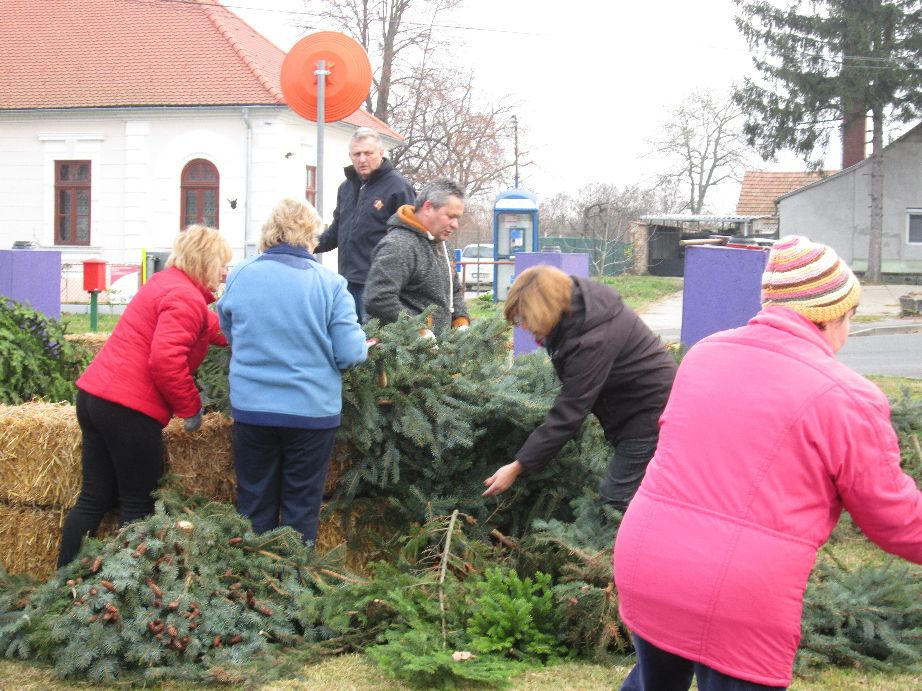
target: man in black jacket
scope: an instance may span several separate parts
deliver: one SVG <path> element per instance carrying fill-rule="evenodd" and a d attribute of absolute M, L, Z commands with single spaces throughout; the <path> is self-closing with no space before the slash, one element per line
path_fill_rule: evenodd
<path fill-rule="evenodd" d="M 384 155 L 384 149 L 379 134 L 371 128 L 363 127 L 356 130 L 350 141 L 349 153 L 352 164 L 344 169 L 346 179 L 339 187 L 332 223 L 319 239 L 314 251 L 319 253 L 338 248 L 338 270 L 347 280 L 349 293 L 353 296 L 360 321 L 365 321 L 366 315 L 362 298 L 372 251 L 387 231 L 387 221 L 401 205 L 413 203 L 415 196 L 413 188 Z"/>
<path fill-rule="evenodd" d="M 601 501 L 623 512 L 639 486 L 658 443 L 658 421 L 669 396 L 676 370 L 675 361 L 660 341 L 614 289 L 591 280 L 570 276 L 550 266 L 540 265 L 524 270 L 516 279 L 507 296 L 503 316 L 533 334 L 537 341 L 546 347 L 562 386 L 545 421 L 531 433 L 512 462 L 501 467 L 484 482 L 487 496 L 498 494 L 509 488 L 521 472 L 542 469 L 579 430 L 590 411 L 596 416 L 615 451 L 600 485 Z"/>

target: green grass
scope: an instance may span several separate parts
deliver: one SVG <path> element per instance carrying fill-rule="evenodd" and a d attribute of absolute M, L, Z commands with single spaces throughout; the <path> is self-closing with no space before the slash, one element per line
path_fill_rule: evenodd
<path fill-rule="evenodd" d="M 683 279 L 679 277 L 665 277 L 646 275 L 622 275 L 613 277 L 604 277 L 601 282 L 614 288 L 619 292 L 627 305 L 636 310 L 670 295 L 681 291 L 683 287 Z"/>
<path fill-rule="evenodd" d="M 866 375 L 866 378 L 876 383 L 889 398 L 900 397 L 904 389 L 908 389 L 911 396 L 916 397 L 922 397 L 922 379 L 915 379 L 895 376 L 873 375 Z"/>
<path fill-rule="evenodd" d="M 276 681 L 266 685 L 247 687 L 265 690 L 289 690 L 306 691 L 323 687 L 326 691 L 363 691 L 382 690 L 404 691 L 414 687 L 384 677 L 379 669 L 360 654 L 347 654 L 325 660 L 317 664 L 303 667 L 296 678 Z M 626 656 L 615 656 L 608 665 L 585 662 L 570 662 L 529 671 L 513 678 L 509 688 L 515 691 L 538 691 L 552 688 L 589 691 L 617 688 L 633 666 L 633 658 Z M 856 669 L 827 668 L 812 674 L 809 678 L 795 677 L 790 687 L 791 691 L 855 691 L 859 690 L 896 691 L 922 687 L 922 674 L 887 674 Z M 55 679 L 49 667 L 0 659 L 0 687 L 19 690 L 58 691 L 81 689 L 122 689 L 126 686 L 102 686 L 85 682 L 63 682 Z M 185 682 L 168 682 L 146 688 L 174 691 L 192 691 L 202 686 Z M 460 685 L 456 688 L 484 688 Z"/>
<path fill-rule="evenodd" d="M 676 277 L 662 277 L 646 275 L 624 275 L 613 277 L 604 277 L 599 281 L 616 289 L 629 307 L 635 310 L 641 309 L 647 305 L 682 290 L 683 279 Z M 503 302 L 493 303 L 492 293 L 487 293 L 466 301 L 472 318 L 491 317 L 502 317 Z"/>
<path fill-rule="evenodd" d="M 90 332 L 90 314 L 78 314 L 64 313 L 61 318 L 62 323 L 66 326 L 67 333 L 75 334 L 86 333 Z M 97 332 L 111 332 L 114 328 L 119 318 L 120 314 L 112 314 L 103 311 L 104 308 L 97 313 Z"/>

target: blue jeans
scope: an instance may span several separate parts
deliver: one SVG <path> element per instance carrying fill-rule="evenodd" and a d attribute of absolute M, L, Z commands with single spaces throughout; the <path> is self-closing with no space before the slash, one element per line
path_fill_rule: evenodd
<path fill-rule="evenodd" d="M 699 691 L 771 691 L 784 689 L 785 687 L 768 686 L 736 678 L 722 673 L 707 666 L 667 652 L 633 634 L 637 660 L 636 664 L 620 687 L 621 691 L 686 691 L 690 688 L 693 676 L 697 681 Z"/>
<path fill-rule="evenodd" d="M 656 450 L 658 436 L 626 439 L 618 443 L 599 486 L 602 501 L 616 509 L 623 512 L 636 492 L 644 476 L 647 467 Z"/>
<path fill-rule="evenodd" d="M 368 318 L 364 308 L 363 300 L 364 284 L 352 282 L 347 282 L 347 289 L 354 299 L 356 311 L 359 323 L 362 324 L 366 322 Z"/>
<path fill-rule="evenodd" d="M 316 540 L 319 514 L 328 467 L 334 444 L 337 429 L 302 429 L 253 425 L 235 421 L 232 435 L 237 481 L 237 511 L 251 520 L 255 533 L 263 533 L 282 525 L 290 526 L 301 533 L 305 542 L 312 543 Z"/>

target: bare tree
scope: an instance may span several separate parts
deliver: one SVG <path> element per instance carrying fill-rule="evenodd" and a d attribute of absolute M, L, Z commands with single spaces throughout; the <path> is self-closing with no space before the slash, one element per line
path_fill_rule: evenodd
<path fill-rule="evenodd" d="M 407 177 L 420 183 L 438 176 L 447 176 L 462 184 L 471 198 L 507 183 L 512 177 L 515 162 L 510 154 L 512 131 L 508 124 L 512 107 L 499 103 L 479 108 L 475 102 L 473 77 L 458 74 L 447 69 L 431 69 L 418 74 L 412 98 L 398 105 L 393 112 L 392 124 L 405 138 L 405 144 L 392 152 L 392 160 Z"/>
<path fill-rule="evenodd" d="M 305 0 L 306 7 L 324 23 L 351 35 L 365 47 L 375 68 L 375 79 L 367 103 L 367 109 L 405 137 L 405 143 L 391 152 L 391 159 L 401 172 L 414 182 L 421 183 L 438 176 L 449 176 L 465 186 L 471 198 L 509 183 L 516 163 L 512 151 L 511 105 L 506 103 L 490 104 L 477 103 L 474 75 L 440 65 L 442 42 L 433 41 L 436 19 L 459 5 L 464 0 Z"/>
<path fill-rule="evenodd" d="M 663 183 L 679 183 L 687 196 L 683 208 L 695 214 L 701 213 L 705 207 L 706 197 L 709 190 L 728 180 L 740 181 L 754 151 L 748 146 L 742 131 L 743 113 L 732 100 L 720 101 L 710 93 L 694 92 L 672 113 L 669 122 L 664 124 L 662 137 L 651 142 L 654 152 L 664 155 L 671 166 L 670 170 L 660 176 Z"/>
<path fill-rule="evenodd" d="M 630 234 L 631 222 L 641 215 L 651 212 L 657 206 L 657 190 L 633 186 L 620 189 L 612 184 L 594 183 L 581 188 L 574 202 L 581 216 L 581 236 L 592 239 L 595 251 L 593 255 L 593 272 L 603 276 L 618 273 L 623 266 L 632 265 L 631 252 L 632 244 Z M 622 246 L 624 251 L 619 251 Z"/>
<path fill-rule="evenodd" d="M 406 81 L 412 81 L 410 66 L 424 64 L 432 48 L 433 26 L 439 16 L 459 5 L 463 0 L 304 0 L 305 10 L 320 20 L 315 24 L 336 29 L 353 37 L 364 47 L 370 58 L 374 71 L 372 88 L 366 101 L 366 109 L 384 122 L 390 123 L 393 90 Z M 318 28 L 310 25 L 301 27 L 307 30 Z"/>
<path fill-rule="evenodd" d="M 539 202 L 539 232 L 543 237 L 552 236 L 579 236 L 582 231 L 582 216 L 574 198 L 568 192 L 558 192 L 552 196 Z"/>

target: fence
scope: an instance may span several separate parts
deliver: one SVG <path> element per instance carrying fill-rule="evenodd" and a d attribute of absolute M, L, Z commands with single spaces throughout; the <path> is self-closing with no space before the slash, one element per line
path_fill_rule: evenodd
<path fill-rule="evenodd" d="M 590 238 L 563 236 L 539 237 L 539 249 L 546 252 L 552 247 L 566 253 L 585 253 L 589 255 L 590 275 L 595 276 L 614 276 L 629 272 L 633 266 L 632 252 L 633 248 L 629 243 L 621 242 L 605 242 L 597 238 Z"/>

